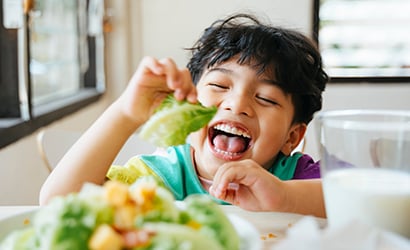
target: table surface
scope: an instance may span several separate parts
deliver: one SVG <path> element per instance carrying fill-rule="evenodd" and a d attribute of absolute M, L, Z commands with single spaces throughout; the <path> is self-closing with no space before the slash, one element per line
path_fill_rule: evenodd
<path fill-rule="evenodd" d="M 260 235 L 260 240 L 262 241 L 263 249 L 271 249 L 274 244 L 282 239 L 286 236 L 286 232 L 288 228 L 292 227 L 296 222 L 304 217 L 303 215 L 289 213 L 267 212 L 250 212 L 234 206 L 222 206 L 223 210 L 229 215 L 237 216 L 245 220 L 253 225 Z M 37 209 L 39 206 L 0 206 L 0 220 L 8 217 Z M 326 219 L 316 218 L 319 224 L 324 227 L 326 226 Z"/>

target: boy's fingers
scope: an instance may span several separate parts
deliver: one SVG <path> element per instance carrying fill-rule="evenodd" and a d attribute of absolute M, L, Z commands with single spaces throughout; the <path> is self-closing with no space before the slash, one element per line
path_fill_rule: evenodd
<path fill-rule="evenodd" d="M 145 56 L 141 61 L 140 66 L 142 66 L 141 68 L 145 71 L 149 71 L 155 74 L 160 75 L 164 74 L 164 70 L 163 66 L 158 60 L 153 57 Z"/>
<path fill-rule="evenodd" d="M 176 64 L 172 59 L 168 58 L 162 58 L 164 59 L 160 59 L 159 61 L 162 65 L 164 69 L 164 73 L 166 78 L 168 87 L 173 90 L 175 90 L 180 87 L 181 83 L 181 79 L 180 72 Z"/>
<path fill-rule="evenodd" d="M 191 102 L 197 102 L 196 95 L 196 89 L 192 82 L 192 79 L 189 70 L 186 68 L 179 69 L 176 64 L 173 60 L 168 58 L 165 58 L 160 60 L 160 61 L 164 68 L 164 71 L 167 82 L 167 86 L 173 91 L 174 91 L 174 95 L 177 100 L 187 99 Z"/>
<path fill-rule="evenodd" d="M 192 103 L 196 103 L 197 101 L 197 95 L 196 88 L 192 81 L 191 75 L 188 69 L 186 68 L 185 68 L 181 69 L 181 71 L 182 89 L 183 95 L 183 99 L 187 99 L 188 101 Z"/>
<path fill-rule="evenodd" d="M 155 79 L 153 77 L 157 76 L 159 81 L 158 83 L 162 82 L 161 84 L 165 91 L 174 92 L 174 95 L 177 100 L 181 100 L 186 99 L 190 102 L 195 103 L 197 102 L 197 97 L 196 88 L 192 82 L 192 79 L 189 70 L 186 68 L 179 69 L 176 64 L 175 61 L 170 58 L 163 58 L 159 60 L 153 57 L 146 56 L 142 60 L 140 64 L 140 71 L 133 76 L 136 77 L 147 74 L 150 75 L 151 79 Z M 165 86 L 163 80 L 166 80 Z"/>

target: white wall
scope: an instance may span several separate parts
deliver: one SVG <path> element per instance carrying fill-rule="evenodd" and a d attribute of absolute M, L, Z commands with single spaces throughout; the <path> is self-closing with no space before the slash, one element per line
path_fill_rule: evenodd
<path fill-rule="evenodd" d="M 311 25 L 311 20 L 312 0 L 289 0 L 285 1 L 275 0 L 197 0 L 142 0 L 142 25 L 141 29 L 142 35 L 142 55 L 148 55 L 155 56 L 159 58 L 166 57 L 173 57 L 180 66 L 184 66 L 187 61 L 187 55 L 183 49 L 192 45 L 197 39 L 206 27 L 216 20 L 224 17 L 235 12 L 244 11 L 256 14 L 266 19 L 275 24 L 294 28 L 310 35 Z"/>
<path fill-rule="evenodd" d="M 307 34 L 311 32 L 312 0 L 290 0 L 286 1 L 272 0 L 171 0 L 124 0 L 120 1 L 110 0 L 107 5 L 112 8 L 114 29 L 112 33 L 107 34 L 106 48 L 107 52 L 107 95 L 99 102 L 71 116 L 54 123 L 49 126 L 82 130 L 88 127 L 92 122 L 113 99 L 120 94 L 138 63 L 143 55 L 149 55 L 157 57 L 173 57 L 180 66 L 185 66 L 187 59 L 187 55 L 183 48 L 191 46 L 203 30 L 215 19 L 240 10 L 249 10 L 270 19 L 272 23 L 297 29 Z M 39 190 L 48 173 L 37 154 L 34 134 L 0 150 L 0 205 L 25 204 L 36 204 Z M 359 84 L 361 85 L 329 85 L 324 95 L 324 109 L 355 108 L 373 108 L 410 109 L 410 84 L 392 85 L 379 84 L 375 85 Z M 313 128 L 309 126 L 306 151 L 316 157 Z"/>

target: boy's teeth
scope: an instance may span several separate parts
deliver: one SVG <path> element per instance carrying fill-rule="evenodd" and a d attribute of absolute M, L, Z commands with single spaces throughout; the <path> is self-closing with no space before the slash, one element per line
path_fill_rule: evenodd
<path fill-rule="evenodd" d="M 219 124 L 214 127 L 214 129 L 215 129 L 226 132 L 232 134 L 245 137 L 250 138 L 250 135 L 248 134 L 244 131 L 238 128 L 230 126 L 231 125 L 225 124 Z"/>

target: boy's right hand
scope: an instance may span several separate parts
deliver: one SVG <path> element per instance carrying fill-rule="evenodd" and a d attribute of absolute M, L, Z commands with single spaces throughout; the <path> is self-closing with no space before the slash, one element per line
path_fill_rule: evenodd
<path fill-rule="evenodd" d="M 157 107 L 168 94 L 173 92 L 176 99 L 181 100 L 186 99 L 193 103 L 197 102 L 197 94 L 195 86 L 192 81 L 190 73 L 187 68 L 180 69 L 172 59 L 166 58 L 160 60 L 150 57 L 144 57 L 139 66 L 129 82 L 127 87 L 117 101 L 120 106 L 121 112 L 136 124 L 140 125 L 147 121 Z"/>

